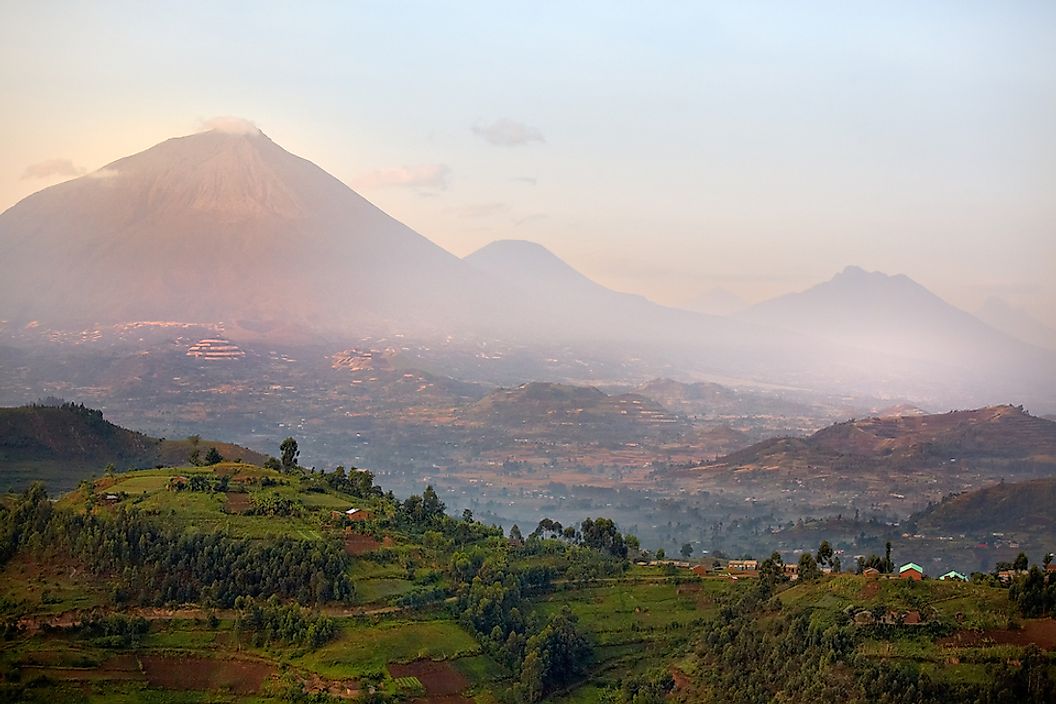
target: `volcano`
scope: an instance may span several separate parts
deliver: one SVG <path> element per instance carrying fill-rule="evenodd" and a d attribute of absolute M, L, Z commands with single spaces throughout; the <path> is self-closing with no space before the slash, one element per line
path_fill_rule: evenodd
<path fill-rule="evenodd" d="M 460 323 L 469 309 L 479 314 L 487 279 L 452 255 L 388 215 L 317 166 L 284 150 L 258 129 L 216 129 L 169 140 L 79 178 L 37 192 L 0 215 L 0 239 L 6 252 L 0 267 L 4 282 L 0 316 L 12 322 L 75 326 L 142 320 L 170 320 L 236 324 L 250 329 L 282 326 L 321 330 L 440 329 Z"/>

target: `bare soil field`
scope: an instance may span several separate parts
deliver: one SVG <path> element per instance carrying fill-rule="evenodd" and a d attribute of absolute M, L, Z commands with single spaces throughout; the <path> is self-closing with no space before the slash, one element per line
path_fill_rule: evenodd
<path fill-rule="evenodd" d="M 140 658 L 148 681 L 151 686 L 175 690 L 225 690 L 238 694 L 252 694 L 258 692 L 266 679 L 274 673 L 274 667 L 267 663 L 251 660 L 224 660 L 189 656 L 145 655 Z"/>
<path fill-rule="evenodd" d="M 383 544 L 376 540 L 371 536 L 362 534 L 350 533 L 346 533 L 344 537 L 344 547 L 346 554 L 353 556 L 358 556 L 373 551 Z"/>
<path fill-rule="evenodd" d="M 992 645 L 1009 645 L 1022 646 L 1034 644 L 1045 650 L 1056 650 L 1056 619 L 1035 619 L 1024 621 L 1020 629 L 994 629 L 983 631 L 974 631 L 962 630 L 938 641 L 942 645 L 950 647 L 982 647 Z"/>
<path fill-rule="evenodd" d="M 226 492 L 226 501 L 225 508 L 229 513 L 238 514 L 246 513 L 251 507 L 251 502 L 248 493 L 240 492 Z"/>
<path fill-rule="evenodd" d="M 408 664 L 389 664 L 388 669 L 393 678 L 406 677 L 416 677 L 426 689 L 427 696 L 425 700 L 430 702 L 441 701 L 435 697 L 456 695 L 467 687 L 469 683 L 466 678 L 449 663 L 444 661 L 419 660 Z"/>

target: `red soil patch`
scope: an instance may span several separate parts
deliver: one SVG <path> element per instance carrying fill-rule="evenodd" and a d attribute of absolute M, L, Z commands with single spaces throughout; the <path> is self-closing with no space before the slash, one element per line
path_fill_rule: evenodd
<path fill-rule="evenodd" d="M 371 536 L 362 534 L 346 533 L 344 539 L 344 546 L 346 554 L 356 556 L 370 552 L 383 545 Z"/>
<path fill-rule="evenodd" d="M 864 599 L 869 599 L 874 597 L 880 592 L 880 585 L 878 581 L 874 580 L 871 580 L 866 583 L 861 592 L 861 597 Z"/>
<path fill-rule="evenodd" d="M 274 673 L 274 668 L 267 663 L 250 660 L 228 660 L 194 657 L 144 655 L 140 658 L 148 681 L 151 686 L 173 690 L 225 690 L 238 694 L 252 694 L 258 692 L 266 679 Z"/>
<path fill-rule="evenodd" d="M 985 631 L 976 631 L 962 630 L 938 641 L 941 645 L 949 647 L 982 647 L 992 645 L 1006 645 L 1023 646 L 1034 644 L 1045 650 L 1056 650 L 1056 620 L 1051 619 L 1036 619 L 1024 621 L 1020 629 L 993 629 Z"/>
<path fill-rule="evenodd" d="M 229 513 L 240 514 L 247 512 L 251 507 L 251 502 L 248 493 L 240 492 L 226 492 L 226 501 L 225 508 Z"/>
<path fill-rule="evenodd" d="M 436 697 L 456 695 L 468 686 L 468 680 L 451 665 L 447 662 L 438 662 L 427 660 L 420 660 L 407 664 L 390 664 L 388 668 L 392 678 L 407 677 L 416 677 L 425 688 L 428 696 L 425 701 L 434 702 L 442 701 Z"/>

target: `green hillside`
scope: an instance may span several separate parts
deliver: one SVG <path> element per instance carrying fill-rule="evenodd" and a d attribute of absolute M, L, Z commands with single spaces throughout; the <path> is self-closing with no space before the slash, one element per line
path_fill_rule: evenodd
<path fill-rule="evenodd" d="M 100 474 L 109 463 L 121 470 L 184 463 L 196 448 L 203 457 L 212 446 L 225 458 L 260 464 L 267 458 L 262 454 L 230 443 L 194 439 L 172 440 L 154 438 L 116 425 L 105 420 L 101 412 L 77 404 L 35 405 L 0 409 L 0 489 L 20 489 L 40 480 L 52 491 L 69 491 L 84 477 Z"/>
<path fill-rule="evenodd" d="M 323 474 L 290 467 L 286 473 L 243 462 L 222 462 L 210 467 L 184 466 L 126 472 L 100 478 L 53 502 L 39 486 L 0 500 L 0 617 L 5 637 L 0 654 L 0 701 L 316 702 L 345 700 L 501 704 L 533 704 L 539 701 L 656 704 L 669 700 L 731 702 L 800 701 L 805 691 L 833 701 L 994 702 L 995 682 L 1024 700 L 1050 686 L 1056 622 L 1049 618 L 1024 618 L 1004 587 L 928 580 L 918 583 L 840 575 L 799 583 L 782 582 L 765 564 L 762 576 L 735 579 L 637 560 L 637 541 L 603 518 L 563 527 L 547 520 L 510 537 L 465 513 L 452 517 L 432 489 L 400 501 L 376 485 L 370 472 L 340 469 Z M 873 697 L 869 682 L 904 686 L 913 696 Z"/>

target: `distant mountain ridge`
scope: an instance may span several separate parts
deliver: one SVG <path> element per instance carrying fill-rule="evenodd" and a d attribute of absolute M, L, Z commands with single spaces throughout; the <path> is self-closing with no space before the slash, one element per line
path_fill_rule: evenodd
<path fill-rule="evenodd" d="M 906 277 L 867 273 L 853 266 L 813 289 L 759 304 L 734 316 L 711 316 L 652 303 L 642 296 L 614 291 L 593 281 L 538 244 L 514 240 L 497 241 L 461 260 L 385 213 L 315 164 L 289 153 L 256 128 L 235 130 L 216 129 L 169 140 L 81 177 L 41 190 L 0 214 L 0 315 L 4 335 L 53 343 L 52 330 L 68 340 L 132 322 L 197 323 L 236 343 L 254 338 L 290 345 L 331 343 L 336 351 L 366 338 L 393 337 L 468 347 L 496 339 L 536 356 L 603 357 L 607 369 L 646 369 L 646 374 L 728 379 L 911 400 L 927 405 L 979 405 L 1007 399 L 1051 406 L 1056 395 L 1056 354 L 1027 345 L 954 308 Z M 640 382 L 645 376 L 629 372 L 620 382 Z M 580 381 L 595 381 L 588 364 Z"/>
<path fill-rule="evenodd" d="M 777 438 L 761 442 L 701 466 L 701 471 L 742 473 L 764 471 L 809 475 L 822 471 L 853 477 L 865 469 L 891 470 L 937 468 L 954 463 L 969 463 L 980 460 L 1020 461 L 1049 468 L 1056 474 L 1056 423 L 1027 414 L 1021 407 L 996 406 L 941 414 L 859 419 L 835 424 L 804 438 Z"/>

